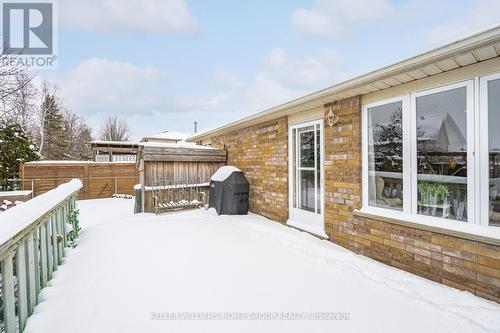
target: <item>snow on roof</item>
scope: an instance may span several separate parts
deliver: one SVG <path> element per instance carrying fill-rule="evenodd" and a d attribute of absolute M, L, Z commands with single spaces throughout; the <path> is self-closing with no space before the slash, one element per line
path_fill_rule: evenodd
<path fill-rule="evenodd" d="M 206 146 L 198 145 L 194 143 L 184 142 L 186 141 L 179 141 L 181 142 L 174 143 L 152 142 L 142 142 L 138 145 L 145 147 L 149 147 L 170 148 L 180 148 L 199 149 L 217 149 L 215 148 Z"/>
<path fill-rule="evenodd" d="M 39 218 L 48 212 L 54 207 L 60 203 L 73 193 L 79 190 L 82 186 L 82 182 L 76 178 L 64 184 L 60 185 L 56 188 L 30 200 L 23 204 L 13 207 L 0 215 L 0 244 L 3 244 Z"/>
<path fill-rule="evenodd" d="M 147 138 L 154 138 L 158 139 L 175 140 L 185 140 L 190 134 L 180 132 L 170 131 L 165 131 L 161 133 L 154 135 L 144 137 Z"/>
<path fill-rule="evenodd" d="M 25 163 L 25 165 L 36 164 L 73 164 L 92 163 L 96 163 L 92 161 L 88 161 L 68 160 L 40 160 L 38 161 L 33 161 Z"/>
<path fill-rule="evenodd" d="M 216 172 L 211 178 L 212 181 L 223 181 L 229 177 L 233 172 L 237 172 L 241 171 L 241 170 L 233 166 L 224 166 L 220 168 L 219 168 Z"/>
<path fill-rule="evenodd" d="M 119 141 L 111 141 L 99 140 L 95 140 L 90 142 L 92 144 L 99 144 L 118 145 L 125 145 L 134 146 L 138 145 L 138 142 Z"/>
<path fill-rule="evenodd" d="M 14 191 L 0 191 L 0 197 L 5 196 L 24 196 L 29 195 L 33 192 L 30 190 L 18 190 Z"/>
<path fill-rule="evenodd" d="M 418 120 L 419 130 L 422 132 L 421 139 L 439 139 L 440 133 L 443 129 L 448 133 L 446 134 L 455 136 L 453 142 L 457 142 L 461 145 L 465 145 L 466 143 L 465 135 L 464 134 L 453 118 L 448 112 L 444 114 L 436 114 L 428 115 L 425 117 L 420 117 Z"/>
<path fill-rule="evenodd" d="M 37 161 L 33 161 L 25 163 L 25 165 L 38 164 L 107 164 L 114 163 L 118 164 L 123 163 L 135 163 L 133 162 L 121 161 L 117 161 L 107 162 L 109 161 L 103 162 L 89 161 L 69 160 L 41 160 Z"/>

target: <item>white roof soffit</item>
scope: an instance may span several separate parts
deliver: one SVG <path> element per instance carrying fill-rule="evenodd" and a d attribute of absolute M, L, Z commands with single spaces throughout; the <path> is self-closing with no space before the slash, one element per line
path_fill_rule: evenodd
<path fill-rule="evenodd" d="M 500 56 L 500 24 L 487 30 L 464 38 L 435 49 L 368 73 L 329 87 L 324 89 L 252 115 L 205 132 L 189 137 L 186 141 L 197 141 L 255 124 L 260 122 L 318 107 L 332 102 L 359 95 L 363 95 L 445 72 Z"/>

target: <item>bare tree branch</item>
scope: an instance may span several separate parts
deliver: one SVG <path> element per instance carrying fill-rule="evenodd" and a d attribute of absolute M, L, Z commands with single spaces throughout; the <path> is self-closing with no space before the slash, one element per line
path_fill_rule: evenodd
<path fill-rule="evenodd" d="M 124 119 L 120 119 L 115 115 L 108 115 L 104 120 L 99 131 L 99 139 L 107 141 L 128 141 L 131 134 L 130 129 L 128 125 Z"/>
<path fill-rule="evenodd" d="M 36 74 L 28 76 L 26 73 L 28 69 L 20 62 L 16 61 L 18 55 L 9 53 L 8 48 L 3 47 L 0 56 L 0 101 L 2 101 L 6 98 L 15 93 L 19 90 L 24 88 L 24 86 L 30 83 Z M 25 75 L 25 79 L 21 82 L 18 81 L 18 76 L 22 74 Z"/>

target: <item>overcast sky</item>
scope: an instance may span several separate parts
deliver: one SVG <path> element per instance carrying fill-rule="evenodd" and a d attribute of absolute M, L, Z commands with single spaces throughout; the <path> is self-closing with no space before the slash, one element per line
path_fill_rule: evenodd
<path fill-rule="evenodd" d="M 500 1 L 415 0 L 411 1 L 363 0 L 276 0 L 272 1 L 196 0 L 59 0 L 59 66 L 57 70 L 40 72 L 39 77 L 47 77 L 55 81 L 68 106 L 81 115 L 96 129 L 106 114 L 115 114 L 126 118 L 133 132 L 133 139 L 167 130 L 193 132 L 193 121 L 198 121 L 200 130 L 208 129 L 328 86 L 429 49 L 500 22 Z"/>

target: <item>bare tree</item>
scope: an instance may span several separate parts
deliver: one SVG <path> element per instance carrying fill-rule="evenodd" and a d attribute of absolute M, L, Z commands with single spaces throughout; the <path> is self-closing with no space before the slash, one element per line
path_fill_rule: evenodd
<path fill-rule="evenodd" d="M 63 100 L 58 93 L 56 86 L 52 83 L 44 80 L 39 88 L 34 86 L 33 76 L 21 62 L 15 61 L 17 55 L 6 53 L 5 48 L 0 52 L 0 124 L 4 128 L 16 126 L 21 129 L 35 142 L 33 146 L 37 148 L 36 155 L 46 159 L 88 159 L 92 157 L 88 144 L 92 139 L 92 132 L 83 117 L 79 116 L 67 109 Z"/>
<path fill-rule="evenodd" d="M 68 149 L 66 154 L 68 158 L 75 160 L 90 160 L 92 156 L 89 144 L 92 139 L 92 130 L 86 123 L 84 118 L 68 110 L 64 110 L 64 116 L 66 136 L 69 143 Z"/>
<path fill-rule="evenodd" d="M 131 134 L 130 129 L 125 120 L 119 118 L 115 115 L 108 115 L 104 120 L 100 128 L 99 133 L 99 139 L 107 141 L 128 141 Z"/>
<path fill-rule="evenodd" d="M 0 121 L 9 122 L 18 122 L 24 129 L 29 122 L 28 116 L 31 112 L 33 95 L 36 91 L 32 84 L 32 80 L 35 75 L 27 73 L 27 68 L 20 62 L 16 61 L 17 56 L 9 53 L 6 48 L 3 48 L 0 54 Z"/>
<path fill-rule="evenodd" d="M 4 47 L 0 54 L 0 99 L 3 99 L 14 92 L 20 87 L 16 85 L 16 81 L 15 79 L 17 75 L 26 72 L 26 67 L 20 62 L 16 61 L 16 56 L 9 53 L 8 49 Z"/>
<path fill-rule="evenodd" d="M 36 104 L 36 100 L 38 93 L 32 82 L 32 78 L 23 73 L 16 75 L 16 83 L 19 88 L 11 94 L 9 99 L 11 100 L 13 118 L 25 131 L 30 132 L 33 130 L 33 123 L 36 112 L 37 105 Z"/>

